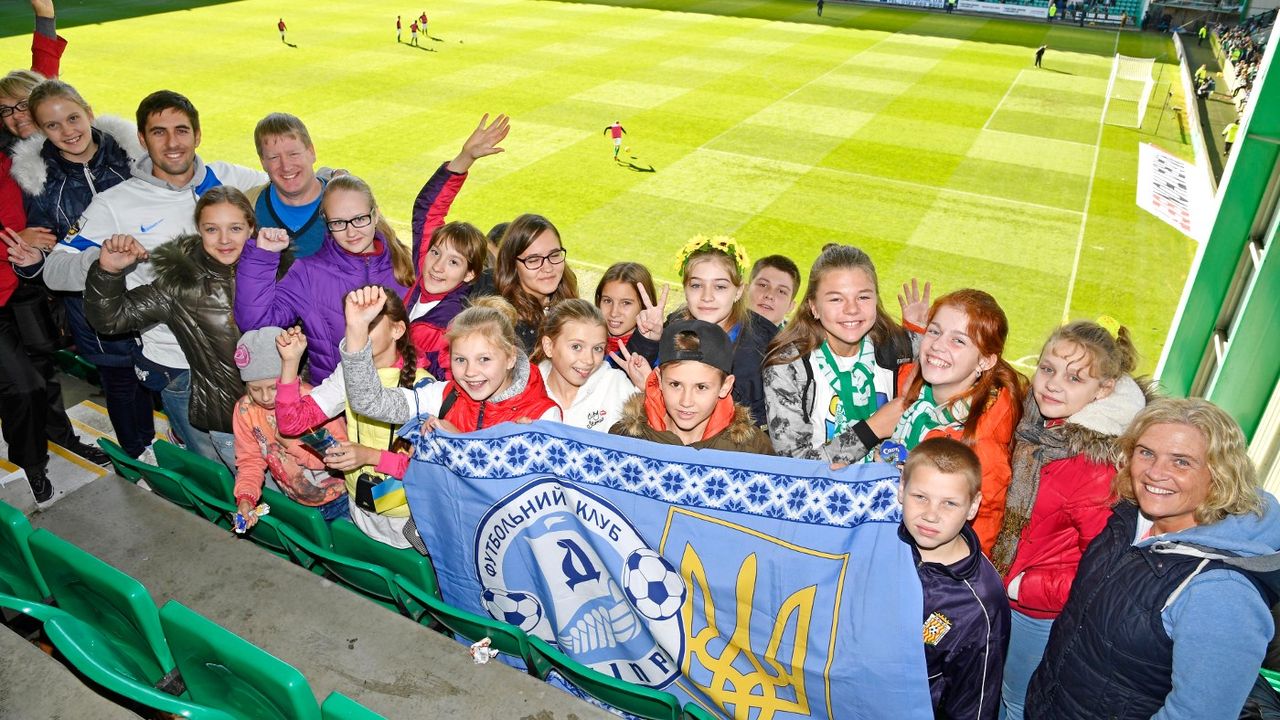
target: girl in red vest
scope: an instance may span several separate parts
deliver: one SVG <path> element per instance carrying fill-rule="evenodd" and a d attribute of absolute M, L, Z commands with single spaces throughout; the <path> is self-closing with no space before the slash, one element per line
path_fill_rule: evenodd
<path fill-rule="evenodd" d="M 547 394 L 541 375 L 517 342 L 514 327 L 515 310 L 501 298 L 481 298 L 454 318 L 446 335 L 450 350 L 452 379 L 413 388 L 387 388 L 378 382 L 368 341 L 367 325 L 359 321 L 365 312 L 373 312 L 385 302 L 384 290 L 375 286 L 353 291 L 348 297 L 348 306 L 353 309 L 341 350 L 349 404 L 358 412 L 386 422 L 403 423 L 421 417 L 428 425 L 452 432 L 469 432 L 509 421 L 562 420 L 561 410 Z"/>

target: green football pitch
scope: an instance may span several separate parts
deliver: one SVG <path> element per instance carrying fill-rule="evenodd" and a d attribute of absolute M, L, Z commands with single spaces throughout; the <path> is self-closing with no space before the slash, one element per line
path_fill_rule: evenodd
<path fill-rule="evenodd" d="M 602 267 L 621 259 L 645 262 L 660 279 L 674 280 L 673 253 L 694 234 L 732 234 L 754 257 L 779 251 L 806 267 L 828 241 L 859 245 L 876 260 L 887 306 L 896 314 L 896 286 L 912 277 L 933 280 L 935 292 L 975 286 L 995 294 L 1011 319 L 1009 359 L 1028 362 L 1049 330 L 1064 319 L 1112 317 L 1133 329 L 1147 371 L 1157 359 L 1194 252 L 1195 243 L 1135 206 L 1138 143 L 1150 141 L 1186 158 L 1192 154 L 1183 127 L 1161 104 L 1170 88 L 1178 95 L 1177 69 L 1168 40 L 1149 34 L 830 3 L 822 19 L 800 0 L 661 0 L 597 3 L 532 0 L 448 0 L 423 7 L 379 1 L 112 2 L 60 0 L 60 28 L 70 42 L 62 72 L 102 113 L 128 116 L 145 93 L 167 87 L 187 94 L 202 111 L 203 157 L 257 165 L 250 131 L 270 111 L 294 112 L 308 124 L 323 165 L 344 168 L 369 180 L 386 213 L 404 230 L 417 189 L 438 164 L 452 155 L 483 112 L 511 114 L 513 128 L 503 155 L 478 162 L 451 215 L 485 228 L 523 212 L 539 212 L 556 222 L 588 295 Z M 1134 128 L 1136 104 L 1117 100 L 1103 113 L 1112 55 L 1156 58 L 1159 79 L 1142 129 Z M 26 4 L 14 1 L 0 11 L 0 51 L 15 67 L 28 55 L 30 20 Z M 625 162 L 615 163 L 604 128 L 617 119 L 627 128 Z M 409 47 L 408 23 L 426 9 L 432 35 Z M 1033 49 L 1048 43 L 1044 70 L 1032 67 Z M 282 15 L 293 47 L 281 44 L 275 25 Z M 405 43 L 395 43 L 395 15 L 403 15 Z"/>

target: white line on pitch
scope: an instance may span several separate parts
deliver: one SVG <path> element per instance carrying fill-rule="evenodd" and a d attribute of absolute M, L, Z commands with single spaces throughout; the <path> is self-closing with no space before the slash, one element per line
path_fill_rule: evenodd
<path fill-rule="evenodd" d="M 1025 69 L 1019 71 L 1010 85 L 982 127 L 983 130 L 987 130 L 991 122 L 1000 108 L 1011 93 L 1013 88 L 1017 83 Z"/>

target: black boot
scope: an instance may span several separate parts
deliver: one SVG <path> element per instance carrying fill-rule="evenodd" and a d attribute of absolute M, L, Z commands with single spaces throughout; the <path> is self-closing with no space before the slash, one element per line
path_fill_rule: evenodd
<path fill-rule="evenodd" d="M 27 471 L 27 478 L 36 501 L 39 503 L 47 502 L 53 495 L 53 486 L 44 469 L 39 471 Z"/>

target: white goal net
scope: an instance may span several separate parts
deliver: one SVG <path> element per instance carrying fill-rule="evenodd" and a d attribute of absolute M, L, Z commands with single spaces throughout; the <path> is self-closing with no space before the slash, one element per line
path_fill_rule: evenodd
<path fill-rule="evenodd" d="M 1106 123 L 1131 127 L 1141 127 L 1154 86 L 1153 71 L 1155 58 L 1136 58 L 1117 54 L 1114 58 L 1107 90 L 1107 104 Z"/>

